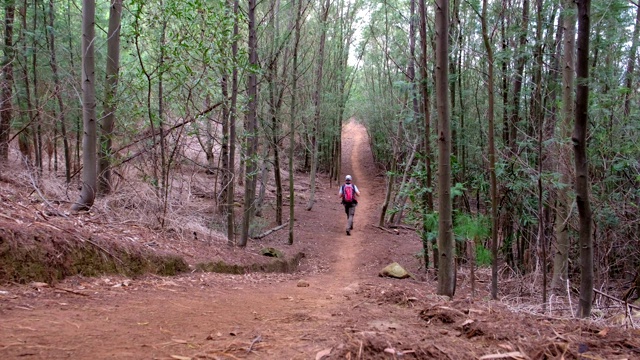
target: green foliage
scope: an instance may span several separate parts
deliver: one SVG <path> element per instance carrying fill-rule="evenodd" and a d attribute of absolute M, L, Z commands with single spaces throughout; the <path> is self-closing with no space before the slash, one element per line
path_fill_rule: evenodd
<path fill-rule="evenodd" d="M 476 242 L 487 239 L 491 235 L 490 219 L 486 216 L 481 215 L 459 214 L 454 218 L 454 233 L 458 241 L 472 240 Z"/>
<path fill-rule="evenodd" d="M 476 265 L 480 267 L 487 267 L 491 265 L 492 263 L 492 256 L 490 250 L 486 248 L 481 244 L 476 244 Z"/>

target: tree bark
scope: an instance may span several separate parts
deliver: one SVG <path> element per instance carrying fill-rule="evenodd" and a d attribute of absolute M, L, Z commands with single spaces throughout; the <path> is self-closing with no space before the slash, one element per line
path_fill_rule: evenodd
<path fill-rule="evenodd" d="M 228 207 L 226 216 L 227 224 L 227 234 L 228 244 L 232 246 L 235 245 L 235 216 L 234 212 L 235 194 L 235 160 L 236 138 L 237 102 L 238 92 L 238 40 L 239 28 L 238 24 L 239 0 L 233 0 L 233 14 L 234 18 L 233 33 L 233 37 L 231 45 L 232 49 L 232 65 L 231 88 L 231 101 L 229 109 L 229 117 L 228 121 L 229 133 L 229 143 L 228 172 L 230 176 L 228 187 L 226 202 Z"/>
<path fill-rule="evenodd" d="M 436 83 L 437 105 L 439 125 L 438 146 L 439 157 L 438 162 L 438 196 L 439 212 L 438 245 L 440 253 L 438 276 L 438 294 L 453 297 L 455 293 L 456 281 L 454 242 L 452 228 L 451 174 L 450 162 L 451 150 L 451 136 L 448 91 L 448 56 L 449 0 L 436 0 L 436 11 L 435 15 L 436 25 Z"/>
<path fill-rule="evenodd" d="M 55 88 L 55 95 L 57 99 L 59 110 L 59 114 L 58 118 L 62 135 L 65 165 L 65 176 L 67 185 L 71 180 L 71 152 L 67 136 L 66 121 L 66 111 L 63 97 L 62 96 L 62 87 L 61 87 L 56 56 L 55 35 L 53 30 L 54 28 L 54 0 L 49 0 L 49 24 L 48 37 L 51 56 L 50 57 L 50 66 L 52 70 Z"/>
<path fill-rule="evenodd" d="M 564 185 L 557 190 L 557 204 L 555 226 L 556 245 L 555 249 L 552 279 L 550 286 L 553 291 L 560 292 L 565 286 L 568 275 L 568 257 L 570 241 L 567 223 L 570 215 L 569 192 L 569 187 L 572 182 L 570 149 L 568 140 L 571 135 L 571 120 L 574 115 L 574 105 L 573 92 L 575 72 L 574 63 L 575 41 L 575 26 L 576 18 L 574 0 L 563 0 L 564 49 L 562 70 L 563 78 L 563 91 L 562 95 L 563 113 L 563 118 L 560 128 L 560 138 L 557 159 L 557 170 L 561 175 L 560 183 Z"/>
<path fill-rule="evenodd" d="M 420 61 L 421 84 L 422 102 L 422 111 L 424 118 L 424 132 L 423 136 L 424 162 L 426 177 L 422 185 L 427 189 L 423 193 L 422 199 L 423 205 L 423 232 L 422 237 L 425 265 L 425 271 L 428 270 L 429 263 L 428 250 L 428 243 L 426 223 L 426 216 L 434 210 L 433 200 L 431 164 L 432 158 L 432 153 L 430 137 L 431 137 L 431 109 L 429 87 L 429 73 L 427 63 L 427 51 L 429 39 L 427 38 L 426 13 L 426 7 L 425 0 L 419 0 L 420 23 L 419 27 L 420 37 L 420 48 L 421 52 Z M 434 241 L 433 252 L 434 267 L 437 268 L 436 262 L 438 257 L 436 245 Z"/>
<path fill-rule="evenodd" d="M 256 184 L 256 158 L 258 141 L 257 134 L 257 100 L 258 93 L 257 74 L 253 71 L 249 71 L 247 82 L 247 90 L 248 100 L 246 120 L 246 126 L 247 134 L 246 147 L 247 151 L 245 160 L 247 180 L 245 186 L 242 229 L 241 238 L 238 244 L 241 247 L 246 247 L 249 234 L 249 227 L 255 211 L 254 203 Z M 249 40 L 248 38 L 249 68 L 258 68 L 257 45 L 256 0 L 248 0 L 248 19 L 249 25 L 248 30 Z"/>
<path fill-rule="evenodd" d="M 527 37 L 529 21 L 529 0 L 523 0 L 521 32 L 519 42 L 519 47 L 516 51 L 516 70 L 513 86 L 513 91 L 511 105 L 512 107 L 509 122 L 509 139 L 508 143 L 511 150 L 512 155 L 515 155 L 517 143 L 517 126 L 520 120 L 520 100 L 523 82 L 523 75 L 527 57 L 526 54 Z"/>
<path fill-rule="evenodd" d="M 576 58 L 576 92 L 575 123 L 572 137 L 575 160 L 575 182 L 576 200 L 579 216 L 579 231 L 580 265 L 581 272 L 580 293 L 578 315 L 583 318 L 589 317 L 591 313 L 593 294 L 593 278 L 594 274 L 593 263 L 593 240 L 591 235 L 592 219 L 589 196 L 590 183 L 589 182 L 587 148 L 589 85 L 589 45 L 590 23 L 590 0 L 577 0 L 578 10 L 578 32 L 576 45 L 577 49 Z"/>
<path fill-rule="evenodd" d="M 99 192 L 105 194 L 110 193 L 112 189 L 111 172 L 112 155 L 113 153 L 112 142 L 114 127 L 116 119 L 115 114 L 117 107 L 116 99 L 120 61 L 120 36 L 122 5 L 122 0 L 112 0 L 110 8 L 109 23 L 107 38 L 107 55 L 105 97 L 100 136 L 99 172 Z"/>
<path fill-rule="evenodd" d="M 79 199 L 73 204 L 72 209 L 73 211 L 89 210 L 94 202 L 96 193 L 97 177 L 97 151 L 96 146 L 97 140 L 96 107 L 95 82 L 95 59 L 94 55 L 95 33 L 95 0 L 83 0 L 82 13 L 82 79 L 83 129 L 83 146 L 82 157 L 83 161 L 82 178 L 82 188 Z"/>
<path fill-rule="evenodd" d="M 629 51 L 629 55 L 627 61 L 627 65 L 625 75 L 625 83 L 624 108 L 624 114 L 627 119 L 630 115 L 631 104 L 631 95 L 635 92 L 633 85 L 635 66 L 637 60 L 636 56 L 640 32 L 640 5 L 636 4 L 636 21 Z"/>
<path fill-rule="evenodd" d="M 297 8 L 295 15 L 293 53 L 292 77 L 290 113 L 291 113 L 290 124 L 290 128 L 289 161 L 288 165 L 289 169 L 289 215 L 288 238 L 288 244 L 292 245 L 294 241 L 295 202 L 294 179 L 294 175 L 295 171 L 293 157 L 294 159 L 295 141 L 295 127 L 297 91 L 298 71 L 298 54 L 300 38 L 300 23 L 302 16 L 302 0 L 297 0 Z M 292 5 L 292 9 L 296 8 Z M 294 0 L 294 5 L 296 0 Z"/>
<path fill-rule="evenodd" d="M 327 0 L 323 8 L 323 12 L 321 22 L 320 21 L 322 27 L 318 55 L 316 73 L 316 86 L 314 94 L 314 124 L 312 132 L 312 159 L 310 181 L 310 195 L 306 210 L 310 211 L 312 208 L 315 201 L 316 176 L 318 165 L 318 153 L 320 130 L 320 124 L 322 79 L 324 60 L 327 21 L 330 7 L 330 0 Z"/>
<path fill-rule="evenodd" d="M 494 69 L 494 55 L 493 50 L 488 33 L 487 18 L 487 0 L 483 0 L 482 14 L 481 19 L 483 41 L 487 52 L 488 68 L 488 77 L 487 81 L 488 95 L 488 128 L 489 150 L 490 187 L 491 205 L 491 233 L 492 271 L 491 296 L 493 300 L 497 300 L 498 296 L 498 213 L 497 211 L 498 201 L 496 171 L 495 140 L 495 120 Z"/>
<path fill-rule="evenodd" d="M 15 16 L 15 0 L 6 0 L 5 5 L 4 34 L 4 43 L 2 67 L 2 82 L 0 90 L 0 162 L 8 160 L 10 127 L 12 119 L 12 100 L 13 78 L 13 59 L 14 55 L 13 38 L 13 28 Z"/>

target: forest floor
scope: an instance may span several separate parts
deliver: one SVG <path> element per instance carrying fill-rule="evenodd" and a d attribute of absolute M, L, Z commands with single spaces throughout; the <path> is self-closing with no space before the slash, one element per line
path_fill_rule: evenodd
<path fill-rule="evenodd" d="M 565 308 L 567 301 L 558 301 L 556 307 L 543 312 L 533 305 L 538 299 L 528 279 L 510 277 L 502 273 L 500 301 L 489 301 L 489 274 L 485 269 L 476 273 L 476 294 L 472 297 L 468 273 L 458 273 L 457 292 L 453 300 L 435 295 L 437 282 L 424 272 L 418 255 L 423 245 L 412 230 L 387 231 L 376 227 L 385 192 L 384 176 L 374 164 L 364 126 L 352 122 L 346 125 L 343 141 L 343 174 L 351 174 L 362 193 L 355 217 L 355 228 L 350 237 L 345 234 L 345 215 L 337 195 L 337 186 L 321 178 L 313 209 L 305 212 L 306 196 L 297 196 L 294 246 L 287 246 L 287 229 L 275 232 L 260 240 L 252 240 L 244 250 L 202 240 L 180 241 L 132 226 L 84 220 L 83 224 L 93 233 L 112 233 L 117 226 L 122 235 L 111 241 L 124 241 L 132 236 L 140 241 L 184 256 L 190 264 L 212 258 L 245 264 L 262 257 L 256 253 L 263 246 L 277 247 L 289 255 L 304 252 L 299 268 L 291 274 L 255 272 L 241 275 L 218 274 L 195 271 L 171 277 L 147 275 L 130 279 L 120 276 L 85 277 L 76 275 L 54 283 L 8 284 L 0 287 L 0 359 L 426 359 L 640 359 L 640 332 L 631 326 L 617 325 L 607 317 L 588 320 L 575 320 Z M 413 273 L 415 277 L 396 279 L 379 276 L 380 269 L 395 261 Z M 81 221 L 51 218 L 51 221 Z"/>

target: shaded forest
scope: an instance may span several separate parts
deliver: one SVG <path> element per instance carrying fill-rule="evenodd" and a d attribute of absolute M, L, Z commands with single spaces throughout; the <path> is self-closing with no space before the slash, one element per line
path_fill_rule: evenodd
<path fill-rule="evenodd" d="M 492 267 L 492 297 L 497 297 L 498 273 L 529 277 L 540 284 L 540 299 L 545 303 L 549 292 L 580 292 L 580 315 L 589 316 L 594 289 L 631 301 L 640 295 L 639 219 L 640 181 L 638 42 L 640 30 L 640 5 L 632 1 L 462 0 L 386 0 L 152 1 L 4 0 L 3 5 L 0 140 L 1 176 L 28 183 L 49 206 L 64 204 L 66 211 L 87 211 L 96 205 L 108 208 L 117 217 L 140 213 L 143 224 L 154 230 L 214 232 L 227 237 L 229 245 L 243 247 L 270 224 L 289 227 L 289 243 L 296 241 L 293 226 L 296 211 L 313 210 L 317 172 L 327 173 L 334 183 L 341 182 L 341 128 L 351 118 L 366 125 L 375 159 L 388 184 L 378 226 L 408 228 L 422 236 L 424 269 L 439 279 L 438 293 L 454 296 L 456 266 Z M 306 208 L 294 207 L 295 186 L 310 187 Z M 215 206 L 191 213 L 200 199 L 214 200 Z M 198 220 L 186 226 L 183 221 L 185 213 Z"/>

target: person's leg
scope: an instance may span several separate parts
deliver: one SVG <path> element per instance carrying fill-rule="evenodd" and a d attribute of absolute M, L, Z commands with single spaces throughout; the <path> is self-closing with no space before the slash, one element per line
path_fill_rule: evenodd
<path fill-rule="evenodd" d="M 353 221 L 355 210 L 355 205 L 354 207 L 353 205 L 349 207 L 349 214 L 347 224 L 347 234 L 350 235 L 350 232 L 353 228 Z"/>
<path fill-rule="evenodd" d="M 350 204 L 344 204 L 345 212 L 347 216 L 347 220 L 346 233 L 348 235 L 350 235 L 349 220 Z"/>
<path fill-rule="evenodd" d="M 351 218 L 350 227 L 351 230 L 353 230 L 353 226 L 355 211 L 357 204 L 356 202 L 355 205 L 354 203 L 350 209 L 350 213 L 349 217 Z"/>

